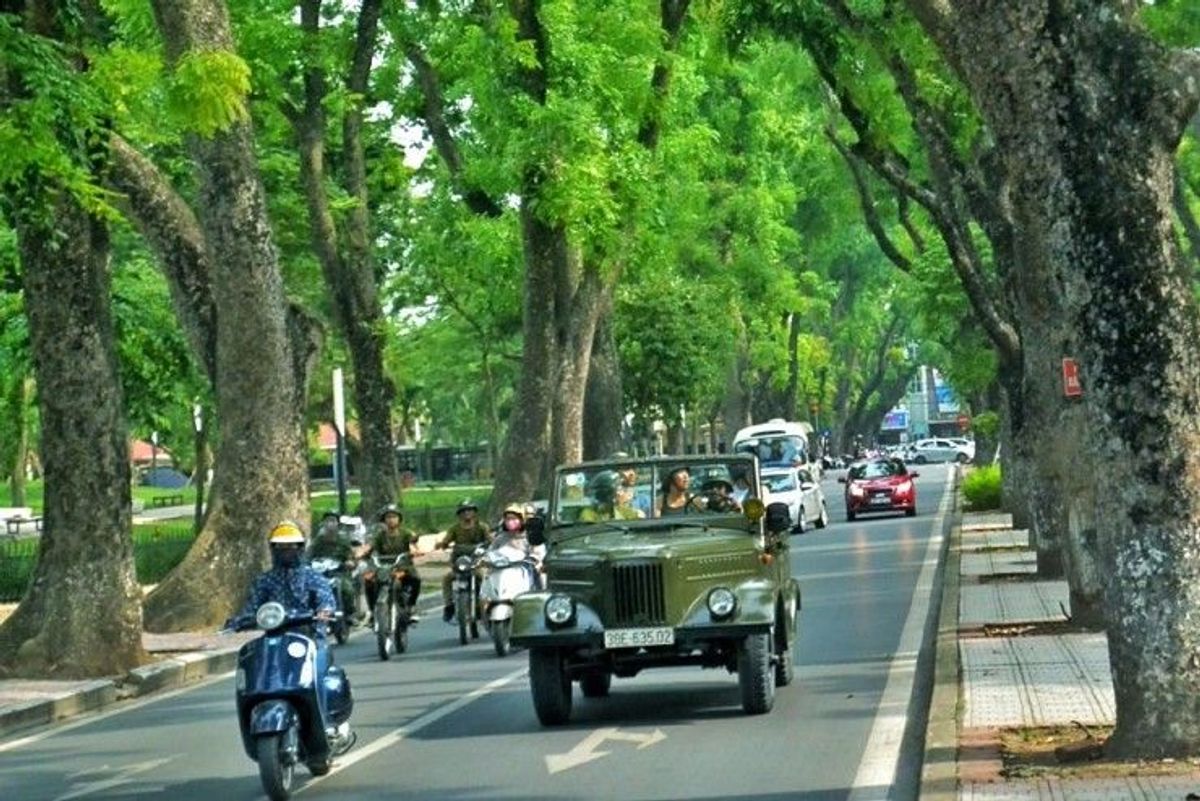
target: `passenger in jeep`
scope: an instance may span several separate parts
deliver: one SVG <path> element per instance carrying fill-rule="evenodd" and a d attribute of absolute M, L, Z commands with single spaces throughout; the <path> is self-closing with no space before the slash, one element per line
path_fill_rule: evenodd
<path fill-rule="evenodd" d="M 639 518 L 637 511 L 630 506 L 618 502 L 618 490 L 621 484 L 621 476 L 615 470 L 606 470 L 594 475 L 589 484 L 589 490 L 592 500 L 592 506 L 581 510 L 578 522 L 599 522 L 613 520 L 630 520 Z"/>

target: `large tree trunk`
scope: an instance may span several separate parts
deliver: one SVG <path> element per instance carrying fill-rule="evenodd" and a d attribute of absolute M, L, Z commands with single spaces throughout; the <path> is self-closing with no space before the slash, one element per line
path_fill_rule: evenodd
<path fill-rule="evenodd" d="M 528 200 L 522 203 L 521 218 L 525 259 L 522 363 L 514 406 L 494 485 L 490 512 L 496 512 L 514 499 L 534 498 L 550 446 L 552 404 L 551 395 L 555 385 L 555 327 L 554 306 L 546 300 L 554 297 L 555 272 L 566 269 L 566 232 L 561 226 L 548 224 L 537 217 Z"/>
<path fill-rule="evenodd" d="M 190 136 L 188 145 L 199 172 L 199 215 L 212 260 L 213 298 L 219 314 L 216 347 L 217 384 L 216 401 L 222 436 L 216 455 L 213 500 L 206 526 L 181 564 L 154 591 L 146 601 L 146 626 L 157 631 L 217 625 L 241 602 L 251 581 L 267 562 L 266 532 L 278 521 L 291 518 L 307 523 L 307 483 L 296 375 L 282 283 L 248 121 L 236 121 L 210 138 Z M 220 0 L 154 0 L 154 12 L 171 63 L 190 51 L 234 52 L 226 7 Z"/>
<path fill-rule="evenodd" d="M 607 309 L 600 319 L 596 329 L 584 403 L 583 454 L 584 459 L 604 458 L 625 448 L 623 433 L 624 410 L 622 380 L 618 351 L 612 323 L 611 310 Z"/>
<path fill-rule="evenodd" d="M 581 461 L 583 453 L 584 404 L 595 333 L 602 310 L 606 305 L 607 289 L 600 274 L 595 269 L 585 269 L 577 286 L 559 287 L 569 293 L 566 297 L 561 296 L 556 304 L 557 321 L 555 335 L 557 357 L 556 380 L 551 421 L 551 467 Z M 565 276 L 560 273 L 560 285 Z"/>
<path fill-rule="evenodd" d="M 1151 756 L 1194 754 L 1200 750 L 1200 589 L 1200 436 L 1196 412 L 1200 405 L 1200 322 L 1189 276 L 1178 257 L 1171 215 L 1174 152 L 1183 129 L 1195 110 L 1200 71 L 1195 54 L 1168 54 L 1136 26 L 1136 4 L 1011 0 L 1005 3 L 948 6 L 910 0 L 953 64 L 960 69 L 1003 154 L 1008 201 L 1019 236 L 1015 261 L 1026 285 L 1048 288 L 1063 298 L 1077 335 L 1090 433 L 1104 469 L 1093 471 L 1097 501 L 1095 521 L 1107 573 L 1106 611 L 1118 722 L 1108 747 L 1112 754 Z"/>
<path fill-rule="evenodd" d="M 20 219 L 16 225 L 24 273 L 24 289 L 42 424 L 41 451 L 45 477 L 44 526 L 37 565 L 21 604 L 0 628 L 0 668 L 8 675 L 67 678 L 121 674 L 143 662 L 141 589 L 135 576 L 130 519 L 130 476 L 125 423 L 110 309 L 109 244 L 105 224 L 91 217 L 64 191 L 47 211 L 54 227 Z"/>
<path fill-rule="evenodd" d="M 360 428 L 360 450 L 356 459 L 356 478 L 362 494 L 362 507 L 370 514 L 398 497 L 398 476 L 391 422 L 391 404 L 395 392 L 384 368 L 384 322 L 374 275 L 362 133 L 361 99 L 352 100 L 343 117 L 343 185 L 356 202 L 343 227 L 344 244 L 340 244 L 339 229 L 329 202 L 325 161 L 326 113 L 326 80 L 324 68 L 315 63 L 305 72 L 305 108 L 294 117 L 300 156 L 300 170 L 314 248 L 333 301 L 335 316 L 347 343 L 353 368 L 353 394 Z M 360 8 L 356 41 L 346 87 L 358 99 L 366 92 L 371 58 L 375 50 L 381 0 L 367 0 Z M 301 6 L 301 25 L 315 45 L 320 34 L 320 0 L 306 0 Z"/>

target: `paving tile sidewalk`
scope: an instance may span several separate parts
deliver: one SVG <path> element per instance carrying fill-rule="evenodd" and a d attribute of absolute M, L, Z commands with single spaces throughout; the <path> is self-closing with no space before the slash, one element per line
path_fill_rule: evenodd
<path fill-rule="evenodd" d="M 1188 793 L 1200 791 L 1200 774 L 1150 777 L 1005 779 L 999 773 L 998 729 L 1009 727 L 1111 725 L 1116 718 L 1106 636 L 1101 632 L 1003 637 L 981 637 L 981 626 L 1064 621 L 1070 598 L 1064 581 L 977 582 L 998 575 L 1008 575 L 1030 562 L 1036 570 L 1036 555 L 1028 549 L 1027 531 L 1013 531 L 1007 516 L 966 515 L 952 539 L 941 618 L 934 701 L 941 708 L 930 708 L 931 730 L 927 743 L 925 776 L 921 798 L 944 801 L 1181 801 Z"/>

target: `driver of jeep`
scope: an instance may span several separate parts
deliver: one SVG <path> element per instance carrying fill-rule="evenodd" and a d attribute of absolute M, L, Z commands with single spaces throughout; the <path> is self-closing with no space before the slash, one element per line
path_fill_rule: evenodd
<path fill-rule="evenodd" d="M 719 513 L 742 512 L 742 507 L 736 497 L 733 485 L 728 481 L 722 478 L 712 478 L 703 483 L 700 497 L 704 498 L 705 509 L 710 512 Z"/>
<path fill-rule="evenodd" d="M 578 522 L 599 522 L 611 520 L 630 520 L 639 518 L 637 511 L 628 505 L 619 502 L 618 491 L 622 485 L 622 477 L 615 470 L 605 470 L 595 475 L 588 484 L 588 490 L 592 500 L 592 505 L 582 510 L 578 518 Z"/>

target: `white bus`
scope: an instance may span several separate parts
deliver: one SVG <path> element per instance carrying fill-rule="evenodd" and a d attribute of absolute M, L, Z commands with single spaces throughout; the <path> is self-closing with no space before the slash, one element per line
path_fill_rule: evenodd
<path fill-rule="evenodd" d="M 739 430 L 733 439 L 732 450 L 736 453 L 751 453 L 757 456 L 762 468 L 783 467 L 804 467 L 816 476 L 820 475 L 819 464 L 812 457 L 810 438 L 814 430 L 811 424 L 804 422 L 791 422 L 776 418 L 763 423 L 749 426 Z"/>

